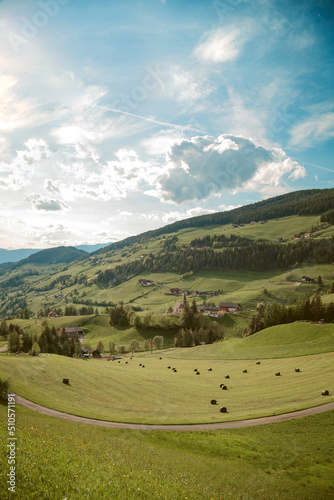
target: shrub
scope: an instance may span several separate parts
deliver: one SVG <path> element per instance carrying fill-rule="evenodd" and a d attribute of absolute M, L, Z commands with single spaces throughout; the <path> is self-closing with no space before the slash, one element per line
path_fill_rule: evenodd
<path fill-rule="evenodd" d="M 9 392 L 10 392 L 10 382 L 8 378 L 6 379 L 4 379 L 0 378 L 0 400 L 5 401 L 7 401 L 7 397 Z"/>

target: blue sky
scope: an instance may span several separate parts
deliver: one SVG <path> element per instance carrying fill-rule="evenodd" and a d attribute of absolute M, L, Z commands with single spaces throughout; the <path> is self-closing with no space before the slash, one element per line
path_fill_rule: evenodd
<path fill-rule="evenodd" d="M 26 247 L 37 248 L 113 241 L 184 218 L 228 209 L 299 189 L 333 187 L 334 113 L 334 68 L 333 59 L 334 7 L 331 1 L 220 0 L 208 1 L 142 0 L 125 2 L 74 0 L 1 0 L 0 5 L 0 247 L 9 249 Z"/>

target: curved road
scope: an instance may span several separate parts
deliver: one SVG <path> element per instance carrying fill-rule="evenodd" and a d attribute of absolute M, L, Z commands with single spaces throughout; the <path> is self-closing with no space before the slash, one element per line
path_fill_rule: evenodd
<path fill-rule="evenodd" d="M 82 417 L 62 412 L 39 405 L 28 400 L 16 394 L 16 403 L 24 407 L 36 412 L 74 422 L 100 426 L 105 427 L 138 430 L 176 431 L 195 431 L 229 429 L 247 427 L 284 421 L 313 415 L 334 409 L 334 402 L 329 403 L 319 406 L 289 413 L 247 420 L 204 424 L 170 425 L 158 425 L 142 424 L 122 423 L 99 420 Z"/>

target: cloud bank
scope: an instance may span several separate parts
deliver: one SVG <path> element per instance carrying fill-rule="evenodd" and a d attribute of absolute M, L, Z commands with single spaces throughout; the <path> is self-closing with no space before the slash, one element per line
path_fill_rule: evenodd
<path fill-rule="evenodd" d="M 219 195 L 224 190 L 232 190 L 247 189 L 261 185 L 278 185 L 285 174 L 290 174 L 290 178 L 294 180 L 307 174 L 304 167 L 287 157 L 284 151 L 279 148 L 268 149 L 257 145 L 251 140 L 240 136 L 226 135 L 221 135 L 217 138 L 210 136 L 200 136 L 194 137 L 190 140 L 182 140 L 173 145 L 168 155 L 168 171 L 157 179 L 161 198 L 165 201 L 169 201 L 179 204 L 196 199 L 206 199 L 213 195 Z"/>

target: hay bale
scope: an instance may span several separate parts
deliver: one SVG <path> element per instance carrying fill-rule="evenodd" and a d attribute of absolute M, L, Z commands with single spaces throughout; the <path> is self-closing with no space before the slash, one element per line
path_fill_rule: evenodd
<path fill-rule="evenodd" d="M 212 398 L 211 403 L 212 405 L 216 405 L 217 404 L 217 400 L 213 399 Z"/>
<path fill-rule="evenodd" d="M 261 364 L 260 361 L 257 361 L 256 364 L 259 365 Z"/>
<path fill-rule="evenodd" d="M 166 367 L 169 369 L 171 369 L 171 366 Z"/>
<path fill-rule="evenodd" d="M 196 372 L 196 375 L 200 375 L 200 372 Z"/>
<path fill-rule="evenodd" d="M 145 368 L 145 365 L 142 365 L 143 368 Z"/>
<path fill-rule="evenodd" d="M 139 365 L 140 366 L 142 366 L 141 362 Z"/>
<path fill-rule="evenodd" d="M 324 390 L 324 392 L 323 390 L 321 394 L 324 396 L 328 396 L 329 395 L 329 391 L 328 390 Z"/>
<path fill-rule="evenodd" d="M 194 373 L 195 372 L 199 371 L 196 369 L 198 368 L 194 369 Z"/>
<path fill-rule="evenodd" d="M 222 388 L 222 390 L 227 390 L 227 386 L 225 385 L 223 385 Z"/>
<path fill-rule="evenodd" d="M 276 376 L 280 376 L 281 375 L 280 372 L 276 372 L 275 375 Z"/>
<path fill-rule="evenodd" d="M 177 370 L 176 369 L 173 370 L 176 374 Z"/>
<path fill-rule="evenodd" d="M 127 360 L 125 364 L 128 364 L 128 362 Z"/>
<path fill-rule="evenodd" d="M 244 372 L 242 373 L 247 373 L 247 369 L 246 369 L 242 371 Z"/>
<path fill-rule="evenodd" d="M 220 408 L 220 412 L 222 413 L 226 413 L 227 412 L 227 408 L 223 406 Z"/>
<path fill-rule="evenodd" d="M 228 379 L 231 377 L 228 375 L 226 375 L 225 378 Z"/>
<path fill-rule="evenodd" d="M 63 378 L 63 383 L 68 385 L 69 383 L 69 379 L 65 378 Z"/>
<path fill-rule="evenodd" d="M 295 372 L 300 372 L 300 370 L 301 369 L 297 368 L 296 367 Z"/>
<path fill-rule="evenodd" d="M 212 368 L 209 368 L 208 371 L 212 371 Z"/>
<path fill-rule="evenodd" d="M 158 358 L 161 360 L 162 360 L 162 357 Z"/>

